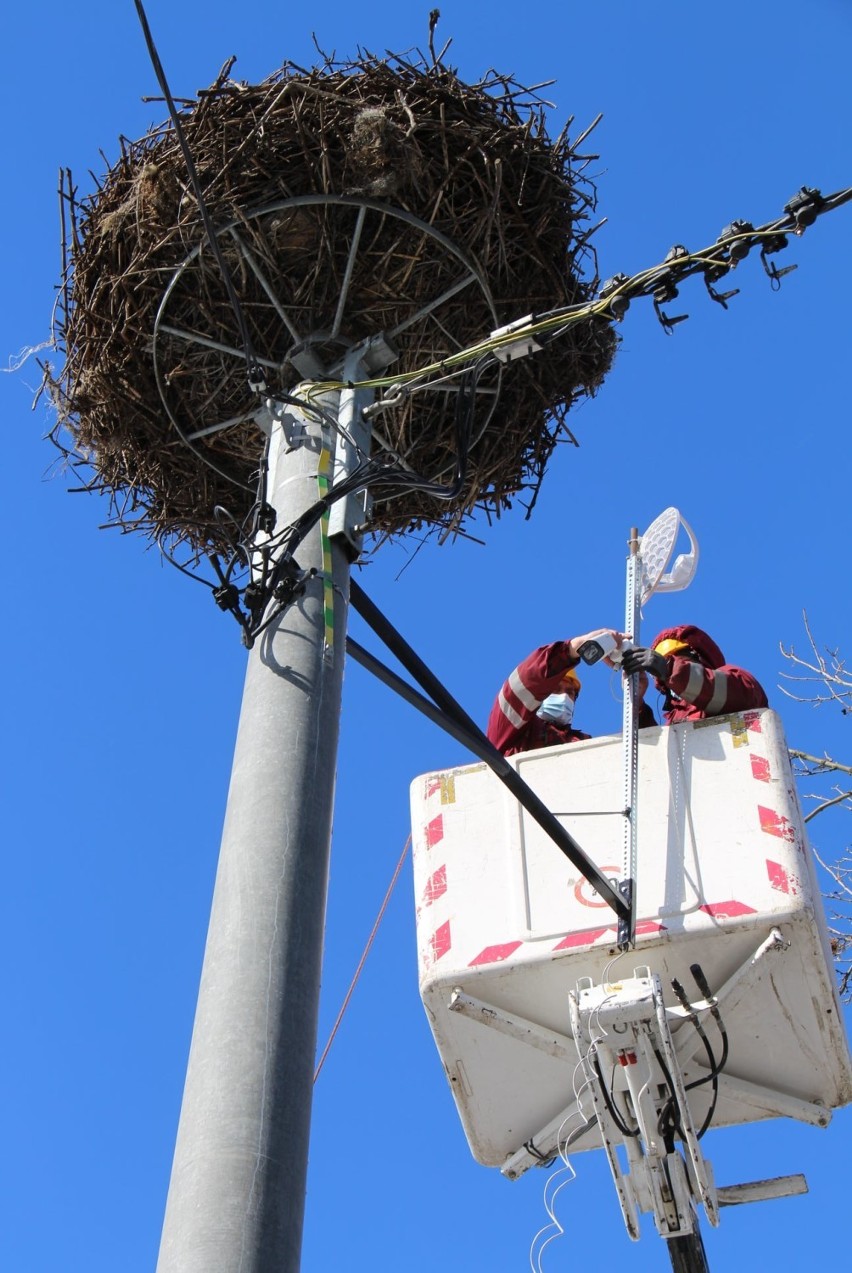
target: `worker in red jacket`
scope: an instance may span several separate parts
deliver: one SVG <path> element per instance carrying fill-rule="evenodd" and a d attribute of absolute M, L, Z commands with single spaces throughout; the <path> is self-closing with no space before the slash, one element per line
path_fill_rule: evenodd
<path fill-rule="evenodd" d="M 486 734 L 494 746 L 505 755 L 586 739 L 591 736 L 573 728 L 574 707 L 580 691 L 580 682 L 575 669 L 580 660 L 579 651 L 583 644 L 605 634 L 614 637 L 620 650 L 625 634 L 609 629 L 602 629 L 563 641 L 558 641 L 538 648 L 519 664 L 504 683 L 491 710 Z"/>
<path fill-rule="evenodd" d="M 741 711 L 768 707 L 768 701 L 763 688 L 752 674 L 741 668 L 726 663 L 721 650 L 707 633 L 692 624 L 666 628 L 658 634 L 650 648 L 638 647 L 624 652 L 621 666 L 625 674 L 640 673 L 639 694 L 643 700 L 648 675 L 654 675 L 658 689 L 664 694 L 663 714 L 666 724 L 674 724 Z M 657 724 L 652 709 L 642 701 L 638 724 L 642 728 Z"/>

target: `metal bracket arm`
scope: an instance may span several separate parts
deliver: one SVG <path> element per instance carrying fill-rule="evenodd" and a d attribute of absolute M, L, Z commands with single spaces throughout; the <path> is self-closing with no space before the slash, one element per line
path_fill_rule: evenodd
<path fill-rule="evenodd" d="M 788 949 L 789 944 L 778 928 L 773 928 L 752 954 L 747 957 L 715 994 L 712 1001 L 700 1000 L 691 1004 L 691 1010 L 698 1013 L 709 1010 L 713 1006 L 725 1006 L 727 1011 L 738 1005 L 749 986 L 749 981 L 756 970 L 762 971 L 759 966 L 767 954 L 778 954 Z M 683 1007 L 673 1006 L 666 1009 L 670 1022 L 688 1018 L 690 1014 Z M 700 1048 L 700 1040 L 696 1040 L 691 1048 L 683 1053 L 684 1059 Z"/>
<path fill-rule="evenodd" d="M 717 1076 L 720 1097 L 735 1101 L 774 1116 L 786 1117 L 815 1126 L 826 1127 L 832 1119 L 831 1111 L 820 1103 L 805 1100 L 773 1088 L 768 1087 L 740 1078 L 726 1069 Z M 709 1069 L 695 1061 L 691 1067 L 701 1074 L 710 1073 Z"/>
<path fill-rule="evenodd" d="M 495 1007 L 465 994 L 459 989 L 454 989 L 448 1005 L 450 1011 L 455 1012 L 558 1059 L 576 1062 L 577 1050 L 572 1038 L 555 1031 L 548 1030 L 520 1016 Z"/>
<path fill-rule="evenodd" d="M 560 1131 L 572 1117 L 580 1117 L 587 1126 L 583 1130 L 593 1130 L 597 1120 L 586 1118 L 577 1101 L 573 1100 L 570 1104 L 563 1108 L 520 1148 L 508 1156 L 501 1169 L 501 1174 L 514 1181 L 531 1168 L 540 1165 L 542 1157 L 546 1159 L 558 1152 Z M 530 1152 L 530 1144 L 535 1147 L 537 1154 Z"/>
<path fill-rule="evenodd" d="M 486 736 L 353 579 L 350 584 L 350 599 L 353 607 L 431 698 L 443 714 L 464 732 L 466 745 L 492 770 L 620 919 L 629 921 L 631 909 L 610 881 L 586 855 L 579 844 Z"/>
<path fill-rule="evenodd" d="M 790 1175 L 730 1186 L 718 1187 L 719 1206 L 732 1206 L 784 1197 L 805 1195 L 809 1190 L 804 1174 L 798 1173 Z"/>

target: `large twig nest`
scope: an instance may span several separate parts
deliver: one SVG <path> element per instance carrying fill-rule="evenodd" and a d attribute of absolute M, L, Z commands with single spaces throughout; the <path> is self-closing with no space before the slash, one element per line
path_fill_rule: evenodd
<path fill-rule="evenodd" d="M 580 276 L 595 191 L 575 173 L 569 140 L 547 138 L 542 107 L 522 88 L 493 74 L 473 87 L 442 66 L 365 54 L 352 63 L 328 62 L 310 71 L 289 64 L 254 87 L 222 79 L 182 110 L 183 125 L 251 336 L 272 392 L 292 389 L 307 374 L 333 374 L 345 349 L 381 331 L 389 335 L 399 355 L 387 374 L 396 375 L 438 362 L 515 318 L 586 300 L 597 280 Z M 77 202 L 69 173 L 62 184 L 64 275 L 57 330 L 65 367 L 51 385 L 59 417 L 53 436 L 76 460 L 92 467 L 90 486 L 110 493 L 118 522 L 153 536 L 220 548 L 254 503 L 263 438 L 252 414 L 258 402 L 248 388 L 238 324 L 208 242 L 174 129 L 169 123 L 128 144 L 95 193 Z M 375 499 L 373 528 L 394 534 L 421 524 L 456 525 L 477 506 L 498 514 L 520 490 L 536 490 L 573 401 L 597 388 L 611 363 L 615 338 L 605 321 L 579 322 L 549 349 L 483 377 L 464 492 L 450 507 L 416 490 Z M 453 382 L 416 394 L 379 417 L 374 449 L 388 448 L 429 479 L 451 478 L 455 453 Z"/>

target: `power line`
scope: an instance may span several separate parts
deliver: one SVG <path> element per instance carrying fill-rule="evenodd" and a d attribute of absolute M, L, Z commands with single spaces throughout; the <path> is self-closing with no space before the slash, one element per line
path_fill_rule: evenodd
<path fill-rule="evenodd" d="M 800 236 L 818 217 L 852 200 L 852 186 L 824 197 L 818 189 L 804 186 L 784 205 L 784 215 L 757 228 L 745 220 L 735 220 L 725 227 L 714 243 L 693 253 L 680 244 L 674 245 L 662 261 L 631 276 L 618 272 L 602 284 L 596 298 L 583 304 L 563 307 L 540 315 L 532 314 L 492 333 L 488 338 L 426 367 L 395 377 L 381 377 L 362 382 L 365 387 L 386 388 L 399 393 L 434 376 L 462 367 L 489 353 L 509 359 L 543 348 L 534 337 L 557 334 L 558 330 L 594 317 L 621 322 L 633 300 L 648 297 L 654 300 L 660 322 L 667 331 L 688 315 L 669 317 L 659 307 L 677 296 L 677 287 L 691 276 L 702 274 L 711 299 L 725 307 L 739 289 L 720 294 L 712 286 L 740 264 L 752 250 L 759 247 L 763 267 L 776 291 L 783 276 L 798 267 L 794 264 L 779 270 L 768 258 L 788 246 L 788 235 Z M 310 392 L 321 392 L 342 387 L 340 381 L 317 382 Z"/>
<path fill-rule="evenodd" d="M 451 502 L 463 490 L 475 410 L 477 386 L 482 373 L 496 361 L 505 362 L 542 350 L 576 323 L 596 319 L 610 323 L 622 321 L 634 299 L 650 298 L 663 329 L 669 333 L 689 315 L 671 315 L 662 308 L 674 301 L 686 279 L 701 275 L 710 299 L 726 308 L 739 289 L 720 291 L 715 286 L 756 249 L 774 291 L 796 263 L 779 269 L 771 257 L 788 247 L 790 234 L 799 238 L 819 217 L 852 201 L 852 186 L 824 197 L 818 189 L 804 186 L 785 204 L 783 216 L 757 227 L 744 220 L 731 221 L 712 244 L 693 253 L 676 243 L 659 263 L 629 276 L 618 272 L 603 283 L 596 298 L 588 302 L 518 319 L 490 334 L 488 338 L 432 364 L 393 378 L 384 376 L 358 382 L 314 381 L 301 400 L 288 393 L 269 398 L 270 407 L 288 402 L 327 420 L 328 414 L 316 399 L 319 395 L 348 388 L 386 389 L 386 395 L 366 410 L 368 415 L 401 406 L 409 396 L 446 380 L 461 377 L 455 420 L 456 454 L 454 480 L 444 485 L 403 465 L 397 456 L 363 457 L 355 470 L 303 513 L 297 524 L 284 528 L 264 545 L 262 579 L 253 578 L 252 562 L 255 528 L 254 508 L 249 532 L 236 538 L 224 582 L 208 583 L 220 608 L 230 611 L 242 626 L 244 642 L 250 646 L 262 630 L 297 596 L 301 574 L 293 558 L 296 549 L 334 501 L 374 485 L 392 491 L 418 489 L 433 498 Z M 249 579 L 240 587 L 231 580 L 240 559 L 247 564 Z M 204 220 L 211 245 L 220 257 L 213 228 Z M 274 549 L 279 551 L 278 561 L 267 570 Z M 224 279 L 230 283 L 225 261 L 220 261 Z M 248 342 L 245 354 L 248 363 L 254 355 Z M 240 316 L 239 301 L 232 295 L 236 315 Z M 275 597 L 279 607 L 269 612 L 269 603 Z M 199 193 L 199 204 L 206 219 L 206 211 Z M 217 579 L 221 572 L 212 559 Z"/>

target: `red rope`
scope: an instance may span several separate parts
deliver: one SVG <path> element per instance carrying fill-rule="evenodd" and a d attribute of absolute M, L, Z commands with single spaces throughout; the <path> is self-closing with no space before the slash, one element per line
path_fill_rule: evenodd
<path fill-rule="evenodd" d="M 314 1076 L 315 1084 L 331 1047 L 374 941 L 403 865 L 411 842 L 410 834 L 407 839 L 372 929 L 348 990 L 316 1068 Z"/>

